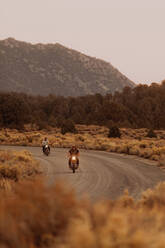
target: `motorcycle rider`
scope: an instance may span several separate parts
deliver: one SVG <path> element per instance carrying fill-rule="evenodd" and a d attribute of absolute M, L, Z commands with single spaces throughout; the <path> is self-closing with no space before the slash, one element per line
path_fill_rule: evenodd
<path fill-rule="evenodd" d="M 47 137 L 46 136 L 42 142 L 42 148 L 44 153 L 45 146 L 48 145 L 49 153 L 50 151 L 49 142 Z"/>
<path fill-rule="evenodd" d="M 77 164 L 79 167 L 79 160 L 78 158 L 79 154 L 79 150 L 78 149 L 75 145 L 73 146 L 72 147 L 69 151 L 69 166 L 71 166 L 71 157 L 72 155 L 76 155 L 77 159 Z"/>

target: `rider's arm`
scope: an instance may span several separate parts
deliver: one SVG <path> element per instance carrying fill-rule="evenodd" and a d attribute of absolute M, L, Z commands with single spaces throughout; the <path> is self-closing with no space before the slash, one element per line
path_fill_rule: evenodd
<path fill-rule="evenodd" d="M 70 157 L 71 155 L 71 153 L 69 149 L 67 156 Z"/>

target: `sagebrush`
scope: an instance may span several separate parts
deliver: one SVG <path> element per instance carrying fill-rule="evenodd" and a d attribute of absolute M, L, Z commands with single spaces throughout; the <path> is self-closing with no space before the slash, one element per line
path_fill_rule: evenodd
<path fill-rule="evenodd" d="M 164 210 L 165 200 L 165 182 L 158 185 L 154 191 L 149 190 L 144 193 L 139 201 L 135 201 L 129 196 L 127 192 L 120 198 L 114 201 L 110 200 L 93 204 L 85 200 L 77 201 L 73 192 L 68 190 L 61 184 L 56 184 L 48 187 L 41 181 L 30 182 L 25 181 L 14 185 L 14 197 L 10 197 L 6 194 L 0 193 L 3 199 L 0 203 L 0 232 L 1 236 L 0 243 L 0 247 L 19 247 L 23 248 L 32 247 L 36 247 L 81 248 L 93 248 L 97 247 L 104 248 L 133 248 L 161 248 L 165 247 L 165 227 L 164 222 L 165 214 Z"/>
<path fill-rule="evenodd" d="M 0 189 L 8 188 L 10 187 L 9 185 L 13 182 L 17 182 L 24 179 L 29 178 L 31 178 L 41 173 L 42 172 L 38 161 L 35 160 L 32 156 L 30 152 L 26 151 L 11 151 L 7 150 L 5 151 L 0 151 Z"/>

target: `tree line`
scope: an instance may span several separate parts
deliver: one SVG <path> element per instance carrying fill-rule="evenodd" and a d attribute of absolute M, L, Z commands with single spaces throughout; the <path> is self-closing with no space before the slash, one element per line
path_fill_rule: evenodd
<path fill-rule="evenodd" d="M 49 126 L 56 127 L 61 127 L 65 124 L 71 125 L 71 123 L 88 125 L 92 124 L 109 126 L 116 125 L 120 127 L 143 128 L 149 128 L 158 129 L 165 128 L 165 80 L 160 84 L 152 83 L 150 86 L 146 85 L 139 85 L 135 88 L 125 87 L 122 92 L 116 92 L 114 95 L 110 94 L 103 96 L 100 94 L 91 95 L 76 97 L 65 97 L 52 95 L 46 96 L 34 96 L 21 93 L 9 92 L 11 93 L 0 92 L 0 127 L 5 127 L 23 129 L 24 125 L 29 123 L 36 124 L 40 130 Z"/>

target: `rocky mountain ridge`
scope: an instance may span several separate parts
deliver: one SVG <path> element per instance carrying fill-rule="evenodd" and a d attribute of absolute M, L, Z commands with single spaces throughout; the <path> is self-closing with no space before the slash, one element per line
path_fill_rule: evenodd
<path fill-rule="evenodd" d="M 36 44 L 34 45 L 30 43 L 18 41 L 12 38 L 8 38 L 8 39 L 0 41 L 0 91 L 9 91 L 24 92 L 35 95 L 44 95 L 53 94 L 65 96 L 76 96 L 99 93 L 102 94 L 113 93 L 116 91 L 121 91 L 126 86 L 134 87 L 136 85 L 110 64 L 102 60 L 88 56 L 74 50 L 65 47 L 57 43 L 55 44 Z"/>

